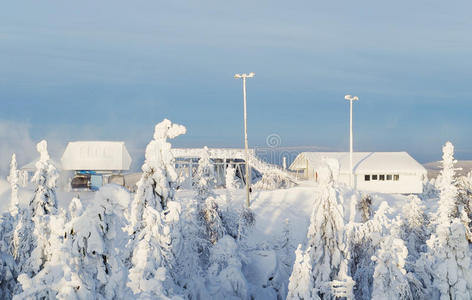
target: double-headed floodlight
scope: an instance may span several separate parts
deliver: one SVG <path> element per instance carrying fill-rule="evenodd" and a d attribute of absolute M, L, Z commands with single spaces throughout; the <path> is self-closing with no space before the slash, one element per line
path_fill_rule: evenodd
<path fill-rule="evenodd" d="M 354 186 L 353 181 L 353 139 L 352 112 L 352 105 L 353 101 L 356 101 L 360 99 L 357 96 L 345 95 L 344 99 L 350 101 L 350 185 L 353 189 Z"/>
<path fill-rule="evenodd" d="M 252 72 L 248 74 L 244 73 L 245 74 L 236 74 L 235 73 L 234 78 L 243 80 L 243 90 L 244 112 L 244 130 L 245 148 L 246 164 L 245 162 L 246 168 L 246 181 L 246 190 L 247 198 L 246 203 L 248 208 L 250 205 L 250 185 L 249 162 L 248 144 L 247 129 L 247 116 L 246 93 L 246 78 L 251 78 L 255 76 L 255 72 Z"/>

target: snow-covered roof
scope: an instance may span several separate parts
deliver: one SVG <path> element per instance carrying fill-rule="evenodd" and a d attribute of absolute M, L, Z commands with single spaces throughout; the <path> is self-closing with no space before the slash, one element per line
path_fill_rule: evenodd
<path fill-rule="evenodd" d="M 245 150 L 236 148 L 209 148 L 210 158 L 215 159 L 245 159 Z M 204 148 L 172 148 L 172 152 L 175 158 L 199 158 Z M 249 154 L 254 156 L 254 149 L 249 149 Z"/>
<path fill-rule="evenodd" d="M 127 150 L 124 142 L 118 141 L 79 141 L 75 142 L 69 142 L 61 159 L 63 170 L 83 170 L 106 171 L 110 171 L 129 170 L 132 159 Z"/>
<path fill-rule="evenodd" d="M 355 174 L 388 173 L 417 174 L 426 174 L 426 169 L 414 159 L 406 152 L 353 152 L 353 168 Z M 339 163 L 340 173 L 349 173 L 350 163 L 349 152 L 301 152 L 293 162 L 290 167 L 291 170 L 302 170 L 307 168 L 307 163 L 309 167 L 315 167 L 327 159 L 336 159 Z"/>

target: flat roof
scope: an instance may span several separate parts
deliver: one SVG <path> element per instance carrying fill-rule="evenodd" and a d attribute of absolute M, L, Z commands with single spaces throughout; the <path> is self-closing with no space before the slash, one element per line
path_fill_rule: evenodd
<path fill-rule="evenodd" d="M 406 152 L 353 152 L 353 168 L 355 174 L 386 173 L 397 173 L 426 174 L 426 169 Z M 294 170 L 301 170 L 306 169 L 307 165 L 313 168 L 322 163 L 327 159 L 335 159 L 338 161 L 340 169 L 340 173 L 350 173 L 350 157 L 349 152 L 301 152 L 296 158 L 290 166 L 289 169 Z"/>

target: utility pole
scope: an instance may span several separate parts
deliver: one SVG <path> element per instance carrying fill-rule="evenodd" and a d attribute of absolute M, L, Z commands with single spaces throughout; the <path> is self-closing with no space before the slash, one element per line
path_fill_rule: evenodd
<path fill-rule="evenodd" d="M 356 96 L 346 95 L 344 99 L 350 101 L 350 184 L 351 188 L 354 188 L 354 184 L 353 179 L 354 176 L 353 171 L 353 129 L 352 122 L 353 118 L 352 115 L 353 101 L 356 101 L 360 99 Z"/>
<path fill-rule="evenodd" d="M 244 73 L 245 74 L 236 74 L 235 73 L 234 78 L 243 80 L 243 90 L 244 112 L 244 136 L 245 144 L 246 170 L 245 174 L 246 180 L 246 193 L 247 197 L 246 202 L 247 207 L 251 206 L 250 205 L 250 185 L 249 162 L 248 142 L 247 131 L 247 113 L 246 90 L 246 78 L 251 78 L 255 76 L 255 73 L 252 72 L 248 74 Z"/>

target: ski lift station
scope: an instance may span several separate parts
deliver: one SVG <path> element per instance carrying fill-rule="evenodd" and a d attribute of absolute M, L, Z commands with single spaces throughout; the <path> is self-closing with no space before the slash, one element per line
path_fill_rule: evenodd
<path fill-rule="evenodd" d="M 225 186 L 226 179 L 225 181 L 226 168 L 230 165 L 235 168 L 235 174 L 239 181 L 245 184 L 244 180 L 245 176 L 245 164 L 246 158 L 244 149 L 228 148 L 211 148 L 207 150 L 214 168 L 215 176 L 217 186 Z M 187 179 L 189 185 L 193 184 L 193 178 L 198 167 L 200 158 L 205 150 L 202 148 L 172 148 L 172 153 L 175 159 L 176 168 L 179 174 Z M 252 166 L 251 167 L 252 181 L 257 180 L 261 176 L 258 170 Z M 250 158 L 255 158 L 255 153 L 254 149 L 249 149 L 249 154 Z"/>
<path fill-rule="evenodd" d="M 71 187 L 74 189 L 81 188 L 85 188 L 93 190 L 97 190 L 104 184 L 113 182 L 119 184 L 124 185 L 124 178 L 121 172 L 129 170 L 132 160 L 127 150 L 124 142 L 108 141 L 79 141 L 75 142 L 69 142 L 61 159 L 62 171 L 72 171 L 74 174 L 71 180 Z"/>
<path fill-rule="evenodd" d="M 423 181 L 427 175 L 426 169 L 406 152 L 353 152 L 353 183 L 355 188 L 361 190 L 371 192 L 404 194 L 423 193 Z M 349 185 L 351 173 L 350 166 L 350 157 L 349 152 L 303 152 L 298 155 L 288 169 L 296 172 L 299 178 L 318 181 L 317 170 L 321 165 L 329 164 L 332 170 L 334 179 L 341 183 Z"/>

